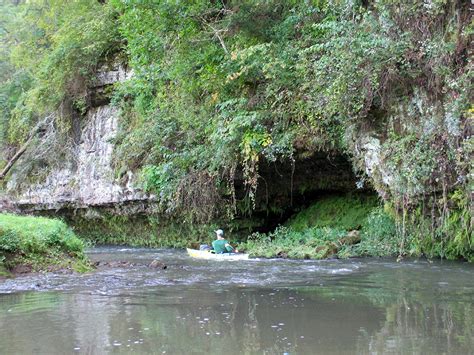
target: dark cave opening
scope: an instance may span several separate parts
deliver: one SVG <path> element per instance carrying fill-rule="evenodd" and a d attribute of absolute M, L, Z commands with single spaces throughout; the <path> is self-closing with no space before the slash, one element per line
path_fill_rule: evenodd
<path fill-rule="evenodd" d="M 356 184 L 358 180 L 352 169 L 352 165 L 348 157 L 342 154 L 330 154 L 322 152 L 318 152 L 309 157 L 298 159 L 293 162 L 289 161 L 275 162 L 265 162 L 261 164 L 256 197 L 256 208 L 251 214 L 238 216 L 235 225 L 243 224 L 253 232 L 266 233 L 272 231 L 296 213 L 306 208 L 316 201 L 329 196 L 340 196 L 348 194 L 368 194 L 373 195 L 374 191 L 369 187 L 358 188 Z M 236 188 L 239 196 L 243 197 L 245 192 L 242 184 Z M 244 223 L 250 219 L 253 223 Z"/>

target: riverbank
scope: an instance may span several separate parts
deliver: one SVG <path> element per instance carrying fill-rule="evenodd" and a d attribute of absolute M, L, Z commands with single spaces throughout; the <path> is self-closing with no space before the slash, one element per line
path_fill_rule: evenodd
<path fill-rule="evenodd" d="M 243 250 L 254 257 L 304 259 L 317 259 L 363 257 L 396 257 L 402 255 L 421 256 L 421 251 L 408 242 L 404 248 L 402 238 L 398 235 L 394 219 L 373 201 L 361 203 L 358 197 L 346 198 L 338 200 L 333 198 L 321 201 L 296 215 L 284 225 L 269 233 L 253 233 L 246 242 L 239 245 L 239 249 Z M 332 218 L 327 217 L 333 212 Z"/>
<path fill-rule="evenodd" d="M 153 215 L 136 218 L 108 216 L 104 214 L 99 218 L 89 220 L 77 217 L 65 219 L 77 235 L 91 245 L 116 245 L 153 248 L 199 248 L 199 244 L 210 244 L 215 237 L 213 230 L 223 227 L 227 239 L 240 250 L 249 253 L 251 257 L 306 259 L 348 258 L 355 257 L 420 257 L 474 261 L 474 253 L 467 248 L 455 250 L 451 241 L 456 238 L 445 239 L 430 235 L 429 229 L 415 230 L 403 227 L 403 219 L 389 204 L 384 206 L 376 195 L 366 192 L 358 193 L 334 193 L 321 196 L 299 210 L 275 229 L 264 228 L 265 223 L 261 222 L 252 226 L 251 218 L 229 221 L 216 221 L 206 224 L 180 223 L 176 220 L 162 220 Z M 262 229 L 267 233 L 251 233 L 258 228 Z"/>
<path fill-rule="evenodd" d="M 248 253 L 253 257 L 304 259 L 318 259 L 364 257 L 422 257 L 474 262 L 474 254 L 472 250 L 454 249 L 450 240 L 435 238 L 430 234 L 428 229 L 424 231 L 404 229 L 402 222 L 393 210 L 381 206 L 377 199 L 372 196 L 356 195 L 349 195 L 343 196 L 330 196 L 320 200 L 289 219 L 284 225 L 269 233 L 253 233 L 246 242 L 239 245 L 239 249 Z"/>
<path fill-rule="evenodd" d="M 45 271 L 84 272 L 92 268 L 84 253 L 85 243 L 75 235 L 71 229 L 62 221 L 43 217 L 19 216 L 11 214 L 0 214 L 0 277 L 8 277 L 20 274 Z"/>
<path fill-rule="evenodd" d="M 320 259 L 371 256 L 398 256 L 400 252 L 398 246 L 401 242 L 397 236 L 395 221 L 381 206 L 376 196 L 371 194 L 355 193 L 351 194 L 334 194 L 323 197 L 294 215 L 280 227 L 268 234 L 254 233 L 243 243 L 238 247 L 255 257 L 303 259 Z"/>

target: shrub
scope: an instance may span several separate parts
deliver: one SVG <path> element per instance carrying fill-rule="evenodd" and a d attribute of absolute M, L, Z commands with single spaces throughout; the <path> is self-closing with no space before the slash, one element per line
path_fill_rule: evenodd
<path fill-rule="evenodd" d="M 14 253 L 18 251 L 20 247 L 20 244 L 18 238 L 11 232 L 3 232 L 5 233 L 0 233 L 1 237 L 0 242 L 0 251 L 3 252 Z"/>

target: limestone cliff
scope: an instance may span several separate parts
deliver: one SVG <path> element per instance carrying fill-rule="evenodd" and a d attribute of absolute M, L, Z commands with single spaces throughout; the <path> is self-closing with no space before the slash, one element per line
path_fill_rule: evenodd
<path fill-rule="evenodd" d="M 59 112 L 53 114 L 52 123 L 31 144 L 12 170 L 6 185 L 6 191 L 10 208 L 14 206 L 25 210 L 58 210 L 64 208 L 81 208 L 93 206 L 103 206 L 131 202 L 142 202 L 152 198 L 134 186 L 135 176 L 131 171 L 126 172 L 119 180 L 114 174 L 112 166 L 113 140 L 117 134 L 119 114 L 118 109 L 110 104 L 103 93 L 108 86 L 128 78 L 131 74 L 118 65 L 110 69 L 104 68 L 98 72 L 94 86 L 88 89 L 90 106 L 84 114 L 73 113 L 71 127 L 65 137 L 60 137 L 61 131 L 54 123 L 54 118 Z M 4 202 L 3 208 L 8 208 Z"/>

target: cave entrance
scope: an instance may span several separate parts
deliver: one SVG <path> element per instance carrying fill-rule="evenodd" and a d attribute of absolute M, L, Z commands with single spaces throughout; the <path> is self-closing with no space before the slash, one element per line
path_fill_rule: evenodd
<path fill-rule="evenodd" d="M 272 231 L 279 225 L 284 223 L 292 216 L 319 200 L 333 196 L 344 196 L 349 194 L 368 195 L 376 195 L 371 188 L 357 188 L 356 183 L 358 179 L 353 171 L 351 163 L 346 155 L 340 154 L 330 154 L 320 152 L 303 159 L 297 159 L 294 163 L 290 161 L 282 162 L 265 162 L 260 165 L 260 175 L 256 198 L 256 207 L 250 218 L 253 222 L 247 224 L 251 232 L 259 232 L 266 233 Z M 246 217 L 242 216 L 236 222 L 245 224 Z"/>

